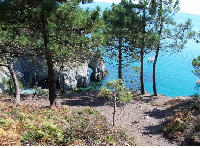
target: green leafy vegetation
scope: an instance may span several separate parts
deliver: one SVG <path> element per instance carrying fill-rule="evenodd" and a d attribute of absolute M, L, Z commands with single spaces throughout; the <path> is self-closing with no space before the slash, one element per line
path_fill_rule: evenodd
<path fill-rule="evenodd" d="M 4 76 L 2 79 L 2 83 L 6 88 L 6 92 L 10 94 L 16 93 L 15 92 L 13 79 L 10 77 L 7 78 L 7 80 Z M 21 81 L 18 80 L 19 87 L 22 91 L 23 89 L 23 83 L 22 85 Z"/>
<path fill-rule="evenodd" d="M 102 14 L 99 6 L 92 10 L 88 8 L 84 10 L 79 7 L 80 2 L 85 3 L 89 3 L 93 0 L 80 0 L 66 1 L 54 0 L 42 1 L 34 0 L 30 1 L 24 0 L 19 1 L 13 0 L 0 1 L 0 19 L 1 23 L 0 32 L 1 36 L 0 40 L 1 46 L 0 51 L 1 55 L 4 59 L 5 63 L 0 63 L 0 66 L 11 64 L 12 58 L 20 58 L 24 56 L 32 57 L 37 56 L 42 56 L 45 58 L 49 81 L 49 95 L 50 105 L 53 105 L 56 98 L 55 77 L 56 74 L 54 72 L 55 64 L 61 68 L 64 62 L 72 63 L 77 62 L 81 63 L 91 58 L 93 56 L 99 57 L 107 55 L 110 58 L 115 61 L 118 68 L 118 78 L 123 80 L 122 69 L 136 61 L 140 61 L 140 73 L 140 80 L 141 94 L 145 94 L 143 62 L 145 55 L 150 52 L 155 52 L 156 54 L 153 66 L 153 85 L 154 95 L 157 95 L 156 83 L 155 76 L 156 64 L 160 50 L 174 49 L 170 51 L 180 51 L 184 46 L 188 38 L 190 38 L 195 34 L 192 30 L 192 25 L 190 19 L 182 24 L 176 24 L 171 17 L 179 10 L 179 0 L 140 0 L 136 3 L 127 0 L 123 0 L 118 4 L 113 4 L 111 9 L 106 9 Z M 17 100 L 20 102 L 20 98 L 19 91 L 16 91 Z M 16 79 L 12 78 L 15 80 L 16 90 L 19 90 L 17 86 Z M 69 67 L 78 66 L 76 65 L 70 65 Z"/>
<path fill-rule="evenodd" d="M 90 82 L 90 84 L 86 87 L 85 88 L 81 87 L 74 91 L 75 93 L 88 91 L 93 90 L 100 90 L 102 86 L 102 81 L 98 81 L 100 82 Z"/>
<path fill-rule="evenodd" d="M 50 108 L 48 109 L 31 106 L 21 105 L 17 105 L 5 104 L 0 106 L 0 146 L 11 145 L 22 145 L 47 145 L 45 146 L 51 145 L 51 146 L 55 145 L 59 146 L 64 145 L 100 145 L 125 145 L 124 142 L 129 140 L 127 136 L 123 130 L 117 129 L 112 127 L 100 113 L 94 109 L 88 107 L 76 110 L 73 110 L 66 106 L 64 106 L 57 108 Z M 131 145 L 131 138 L 130 143 Z"/>
<path fill-rule="evenodd" d="M 53 105 L 56 98 L 55 80 L 54 67 L 54 62 L 62 63 L 65 61 L 72 63 L 73 62 L 81 61 L 81 62 L 90 58 L 90 53 L 96 49 L 103 44 L 104 40 L 104 36 L 101 30 L 101 28 L 104 24 L 103 20 L 99 17 L 100 15 L 100 8 L 98 7 L 94 10 L 83 10 L 78 6 L 80 2 L 85 3 L 92 2 L 92 0 L 83 1 L 79 0 L 67 1 L 59 1 L 55 0 L 41 1 L 35 0 L 29 1 L 25 0 L 19 1 L 11 0 L 0 1 L 0 8 L 2 13 L 4 10 L 4 15 L 0 15 L 1 24 L 0 32 L 2 36 L 0 40 L 1 46 L 0 52 L 2 56 L 9 60 L 13 57 L 19 58 L 23 56 L 42 56 L 45 58 L 48 71 L 49 85 L 49 95 L 50 105 Z M 11 11 L 6 11 L 10 9 Z"/>
<path fill-rule="evenodd" d="M 197 57 L 199 58 L 194 58 L 192 62 L 192 64 L 195 70 L 191 72 L 195 73 L 193 74 L 196 75 L 198 77 L 200 77 L 200 56 Z"/>
<path fill-rule="evenodd" d="M 113 127 L 115 124 L 115 118 L 116 106 L 116 102 L 118 101 L 124 103 L 129 102 L 133 100 L 133 96 L 131 92 L 127 88 L 122 85 L 122 79 L 117 80 L 107 81 L 106 86 L 106 87 L 101 88 L 100 92 L 99 92 L 101 97 L 107 97 L 112 100 L 114 104 L 113 107 Z"/>
<path fill-rule="evenodd" d="M 41 89 L 39 86 L 36 90 L 37 97 L 38 96 L 48 96 L 49 94 L 49 93 L 48 89 Z"/>

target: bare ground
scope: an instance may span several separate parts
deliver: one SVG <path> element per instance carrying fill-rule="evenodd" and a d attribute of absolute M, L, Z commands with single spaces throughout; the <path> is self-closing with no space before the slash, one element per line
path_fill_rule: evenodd
<path fill-rule="evenodd" d="M 122 104 L 118 104 L 118 106 L 116 110 L 115 125 L 121 127 L 125 129 L 127 134 L 131 137 L 135 136 L 135 142 L 136 146 L 173 146 L 184 145 L 183 141 L 176 141 L 170 140 L 164 137 L 161 131 L 162 125 L 170 116 L 173 110 L 173 115 L 177 111 L 183 108 L 187 100 L 192 98 L 188 97 L 179 97 L 175 98 L 171 97 L 161 96 L 156 97 L 149 94 L 143 95 L 145 96 L 140 96 L 132 102 L 123 106 Z M 90 91 L 88 92 L 84 92 L 72 94 L 59 95 L 57 101 L 56 105 L 67 105 L 73 107 L 80 107 L 89 106 L 94 108 L 101 112 L 101 114 L 105 116 L 112 125 L 113 109 L 113 105 L 111 101 L 107 99 L 98 97 L 98 91 Z M 43 107 L 49 106 L 49 101 L 47 97 L 33 97 L 35 98 L 27 97 L 22 97 L 22 103 L 27 104 L 32 104 L 37 105 Z M 0 103 L 11 101 L 6 97 L 2 97 L 1 95 Z"/>

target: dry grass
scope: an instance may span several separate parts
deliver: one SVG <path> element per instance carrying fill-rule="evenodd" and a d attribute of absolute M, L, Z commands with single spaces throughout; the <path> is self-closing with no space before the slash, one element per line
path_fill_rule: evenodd
<path fill-rule="evenodd" d="M 6 103 L 8 104 L 0 105 L 0 146 L 9 145 L 47 145 L 125 145 L 125 141 L 128 141 L 126 134 L 121 130 L 112 127 L 100 113 L 94 109 L 87 107 L 78 110 L 72 109 L 67 106 L 63 106 L 56 108 L 43 108 L 35 106 L 19 105 L 15 105 Z"/>

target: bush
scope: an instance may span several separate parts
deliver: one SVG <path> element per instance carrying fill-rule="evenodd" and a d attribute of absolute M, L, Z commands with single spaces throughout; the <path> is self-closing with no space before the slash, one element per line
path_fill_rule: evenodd
<path fill-rule="evenodd" d="M 74 91 L 75 93 L 88 91 L 95 90 L 99 90 L 100 89 L 102 85 L 102 81 L 97 81 L 99 82 L 90 82 L 90 84 L 86 87 L 80 87 L 76 90 Z"/>
<path fill-rule="evenodd" d="M 171 117 L 168 122 L 164 127 L 163 130 L 168 137 L 171 138 L 176 138 L 174 139 L 181 137 L 187 142 L 190 144 L 188 145 L 200 145 L 200 111 L 199 100 L 197 99 L 193 99 L 190 106 L 186 106 L 188 107 L 183 111 L 178 113 L 174 116 Z"/>
<path fill-rule="evenodd" d="M 12 89 L 12 93 L 15 93 L 14 84 L 13 80 L 10 76 L 7 80 L 4 76 L 2 79 L 2 84 L 5 86 L 6 90 L 7 93 L 11 94 L 11 91 Z M 18 80 L 19 87 L 22 91 L 23 89 L 23 83 L 22 85 L 21 81 Z M 11 87 L 11 90 L 10 89 Z"/>
<path fill-rule="evenodd" d="M 71 110 L 69 107 L 65 106 L 57 108 L 45 109 L 37 108 L 39 107 L 20 105 L 14 105 L 8 104 L 6 105 L 0 105 L 0 138 L 0 145 L 53 145 L 59 145 L 57 146 L 67 145 L 124 145 L 124 141 L 128 140 L 125 133 L 117 129 L 112 128 L 110 124 L 108 124 L 105 118 L 96 110 L 89 107 L 77 110 Z"/>

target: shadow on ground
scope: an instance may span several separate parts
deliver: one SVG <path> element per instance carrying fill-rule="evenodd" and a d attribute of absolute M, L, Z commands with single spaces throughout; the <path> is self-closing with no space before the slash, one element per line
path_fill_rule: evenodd
<path fill-rule="evenodd" d="M 72 93 L 61 95 L 58 96 L 58 102 L 60 105 L 77 106 L 87 106 L 94 107 L 108 105 L 112 105 L 112 102 L 107 98 L 105 98 L 99 97 L 99 91 L 95 91 L 97 90 L 93 91 L 83 92 L 76 93 Z"/>
<path fill-rule="evenodd" d="M 167 108 L 163 110 L 164 109 L 159 109 L 155 108 L 151 111 L 147 112 L 144 113 L 151 117 L 153 118 L 160 119 L 169 117 L 173 115 L 173 117 L 176 113 L 185 111 L 187 109 L 190 107 L 192 107 L 193 104 L 194 106 L 194 100 L 188 99 L 190 100 L 182 100 L 176 99 L 178 100 L 173 100 L 168 102 L 165 104 L 163 105 L 167 105 L 171 104 L 170 107 Z"/>
<path fill-rule="evenodd" d="M 163 105 L 168 105 L 170 104 L 171 106 L 165 109 L 159 109 L 155 108 L 151 111 L 147 112 L 145 112 L 145 114 L 154 119 L 163 119 L 170 118 L 168 117 L 174 116 L 179 112 L 183 112 L 188 109 L 193 107 L 194 105 L 194 100 L 191 99 L 187 100 L 182 100 L 176 99 L 178 100 L 172 100 L 168 102 L 165 104 Z M 146 135 L 156 135 L 163 132 L 163 131 L 162 130 L 165 125 L 169 122 L 165 120 L 163 120 L 163 122 L 159 124 L 155 125 L 150 125 L 146 127 L 145 128 L 143 134 Z M 163 133 L 164 137 L 170 141 L 171 143 L 175 142 L 180 143 L 178 144 L 182 146 L 186 146 L 190 145 L 187 141 L 183 140 L 170 138 L 165 134 Z"/>

